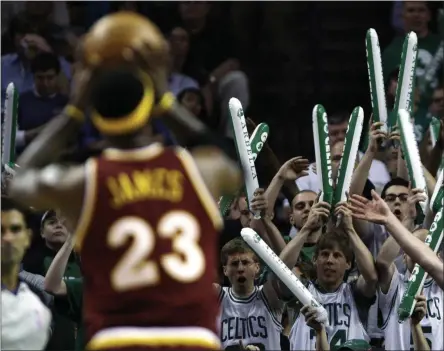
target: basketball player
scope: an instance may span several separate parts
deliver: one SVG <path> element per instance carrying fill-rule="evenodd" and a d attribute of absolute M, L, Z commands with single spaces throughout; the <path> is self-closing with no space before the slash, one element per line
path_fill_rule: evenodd
<path fill-rule="evenodd" d="M 27 284 L 19 279 L 20 265 L 24 255 L 30 244 L 32 232 L 28 227 L 25 211 L 15 204 L 8 198 L 2 197 L 1 204 L 1 277 L 2 289 L 1 298 L 2 302 L 1 341 L 2 350 L 44 350 L 50 334 L 51 312 L 41 301 L 38 296 L 31 291 Z"/>
<path fill-rule="evenodd" d="M 372 202 L 356 194 L 351 196 L 353 216 L 358 219 L 361 219 L 378 224 L 384 225 L 393 238 L 397 241 L 401 248 L 412 260 L 420 265 L 435 281 L 440 288 L 444 290 L 444 267 L 443 263 L 430 248 L 419 239 L 410 233 L 390 210 L 390 209 L 383 199 L 374 191 L 372 191 Z"/>
<path fill-rule="evenodd" d="M 377 276 L 372 256 L 353 229 L 351 214 L 345 203 L 339 203 L 335 210 L 335 216 L 342 214 L 341 232 L 331 231 L 322 235 L 317 243 L 314 255 L 317 280 L 305 282 L 308 289 L 316 300 L 324 306 L 329 316 L 329 326 L 325 329 L 331 349 L 351 339 L 363 339 L 369 342 L 369 337 L 365 328 L 369 307 L 374 303 L 376 290 Z M 319 230 L 328 218 L 330 213 L 329 204 L 324 202 L 317 202 L 311 209 L 308 219 L 301 231 L 287 246 L 279 256 L 288 267 L 293 267 L 297 261 L 305 238 L 311 232 Z M 298 315 L 289 335 L 291 350 L 315 350 L 316 334 L 315 330 L 307 326 L 303 313 Z M 350 283 L 344 283 L 345 272 L 350 269 L 354 254 L 357 266 L 361 274 L 358 279 Z M 280 283 L 281 295 L 287 299 L 291 298 L 285 291 Z"/>
<path fill-rule="evenodd" d="M 382 327 L 385 335 L 385 350 L 406 350 L 414 347 L 411 335 L 412 330 L 410 323 L 406 322 L 402 323 L 398 323 L 397 309 L 400 303 L 408 284 L 408 279 L 414 267 L 414 263 L 410 257 L 404 254 L 404 257 L 408 270 L 405 275 L 399 273 L 393 262 L 401 249 L 393 237 L 389 237 L 383 245 L 376 261 L 378 267 L 379 277 L 379 304 L 383 318 L 383 323 Z M 425 281 L 422 294 L 425 296 L 427 307 L 427 312 L 424 318 L 420 321 L 420 325 L 431 350 L 442 350 L 444 346 L 442 331 L 444 326 L 443 321 L 443 313 L 444 309 L 443 300 L 444 296 L 443 291 L 435 282 L 431 277 Z M 414 232 L 413 235 L 420 240 L 424 241 L 428 233 L 427 229 L 421 229 Z"/>
<path fill-rule="evenodd" d="M 254 282 L 260 271 L 259 259 L 241 237 L 232 240 L 223 246 L 221 253 L 221 259 L 224 273 L 229 279 L 231 287 L 224 287 L 214 284 L 215 288 L 219 294 L 219 300 L 221 304 L 220 329 L 220 337 L 223 349 L 228 350 L 239 350 L 239 344 L 256 346 L 261 350 L 281 350 L 280 335 L 282 329 L 281 322 L 283 310 L 283 304 L 278 299 L 273 286 L 273 279 L 268 279 L 264 285 L 255 286 Z"/>
<path fill-rule="evenodd" d="M 11 194 L 22 202 L 38 208 L 59 208 L 75 229 L 76 249 L 81 255 L 84 278 L 84 319 L 86 326 L 87 349 L 152 350 L 172 349 L 213 350 L 220 348 L 219 338 L 216 334 L 217 296 L 213 294 L 212 283 L 215 279 L 217 233 L 223 223 L 214 199 L 225 193 L 234 193 L 240 186 L 240 173 L 235 163 L 224 156 L 219 148 L 211 147 L 196 149 L 192 155 L 182 148 L 165 148 L 159 143 L 153 143 L 148 121 L 155 103 L 170 114 L 181 127 L 176 136 L 182 136 L 191 129 L 197 143 L 218 142 L 217 136 L 208 136 L 202 124 L 177 104 L 172 94 L 163 89 L 167 86 L 166 63 L 152 60 L 152 47 L 143 43 L 162 34 L 143 17 L 133 13 L 116 13 L 99 20 L 87 35 L 95 34 L 100 40 L 96 43 L 115 54 L 115 46 L 106 47 L 105 43 L 122 40 L 123 51 L 116 51 L 129 62 L 110 68 L 103 63 L 99 52 L 91 56 L 97 68 L 91 72 L 89 67 L 82 64 L 76 73 L 71 100 L 63 114 L 50 123 L 19 159 L 20 169 L 12 183 Z M 69 138 L 81 125 L 83 108 L 93 110 L 92 121 L 110 145 L 98 158 L 89 159 L 84 165 L 67 167 L 54 163 L 42 169 L 54 159 L 54 149 L 63 150 Z"/>

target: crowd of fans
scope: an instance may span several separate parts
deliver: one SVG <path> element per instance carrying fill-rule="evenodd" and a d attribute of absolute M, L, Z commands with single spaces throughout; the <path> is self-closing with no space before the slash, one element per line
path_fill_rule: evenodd
<path fill-rule="evenodd" d="M 12 81 L 19 93 L 18 127 L 16 145 L 18 155 L 33 140 L 50 120 L 61 112 L 68 100 L 71 78 L 76 67 L 73 63 L 76 49 L 82 35 L 95 20 L 112 11 L 128 10 L 141 12 L 157 23 L 168 39 L 170 46 L 170 69 L 169 88 L 183 105 L 213 129 L 229 138 L 233 137 L 227 105 L 231 97 L 238 98 L 247 112 L 250 104 L 249 82 L 236 53 L 235 39 L 212 18 L 210 2 L 159 3 L 131 2 L 26 2 L 2 2 L 2 108 L 7 85 Z M 394 243 L 385 227 L 351 219 L 351 214 L 345 212 L 342 226 L 325 234 L 321 233 L 325 221 L 322 204 L 317 201 L 320 188 L 314 163 L 306 169 L 303 158 L 286 160 L 281 164 L 270 145 L 266 144 L 257 161 L 258 178 L 267 191 L 258 190 L 254 205 L 263 213 L 262 220 L 253 219 L 244 196 L 237 197 L 225 219 L 225 228 L 221 238 L 220 286 L 232 286 L 235 293 L 250 288 L 248 284 L 264 284 L 267 280 L 267 273 L 249 248 L 238 239 L 242 227 L 253 227 L 282 259 L 304 280 L 316 282 L 325 292 L 340 281 L 354 287 L 362 276 L 369 290 L 364 294 L 353 287 L 354 302 L 367 312 L 359 316 L 364 329 L 361 339 L 376 348 L 383 348 L 388 343 L 383 329 L 391 316 L 388 312 L 390 283 L 398 273 L 408 277 L 410 266 L 407 258 L 400 254 L 386 254 Z M 31 228 L 34 235 L 31 245 L 24 259 L 20 275 L 51 309 L 53 317 L 51 338 L 47 350 L 81 350 L 84 346 L 81 310 L 82 271 L 80 259 L 73 250 L 72 235 L 65 227 L 63 215 L 54 210 L 42 214 L 32 213 L 26 216 L 26 227 Z M 382 52 L 388 106 L 393 106 L 398 76 L 398 69 L 405 33 L 414 30 L 418 36 L 417 88 L 415 94 L 415 131 L 429 188 L 431 194 L 444 149 L 444 105 L 443 70 L 444 42 L 442 35 L 429 31 L 431 15 L 426 2 L 396 3 L 394 7 L 403 21 L 393 21 L 404 29 Z M 425 240 L 424 229 L 412 221 L 418 196 L 409 185 L 400 149 L 394 144 L 384 149 L 379 148 L 379 139 L 395 140 L 397 135 L 380 135 L 376 125 L 369 121 L 364 145 L 357 161 L 350 192 L 372 199 L 371 190 L 376 190 L 394 214 L 413 234 Z M 87 123 L 75 145 L 63 157 L 63 162 L 80 162 L 106 147 L 92 124 Z M 337 175 L 342 153 L 349 115 L 337 112 L 328 118 L 333 178 Z M 277 315 L 283 327 L 281 341 L 282 349 L 288 349 L 288 337 L 297 337 L 302 331 L 297 329 L 300 306 L 281 292 L 286 304 Z M 154 120 L 153 129 L 165 144 L 172 145 L 177 141 L 160 120 Z M 432 116 L 442 121 L 438 138 L 433 146 L 428 127 Z M 438 288 L 437 311 L 430 307 L 423 319 L 431 318 L 443 308 L 443 292 Z M 432 350 L 444 347 L 441 338 L 432 333 L 425 335 Z M 230 256 L 244 253 L 251 261 L 231 266 Z M 318 271 L 323 259 L 332 260 L 333 274 Z M 400 349 L 405 343 L 390 340 L 390 349 Z M 250 133 L 259 121 L 248 118 Z M 368 344 L 358 342 L 350 348 L 362 349 Z M 245 275 L 247 282 L 238 283 L 238 274 Z M 341 338 L 332 343 L 333 347 L 348 341 Z M 388 270 L 393 274 L 389 277 L 380 274 L 380 270 Z M 321 256 L 330 250 L 338 252 L 330 257 Z M 315 322 L 310 325 L 315 331 L 322 330 Z M 396 266 L 396 273 L 389 269 L 393 262 Z M 413 324 L 422 323 L 420 317 Z"/>

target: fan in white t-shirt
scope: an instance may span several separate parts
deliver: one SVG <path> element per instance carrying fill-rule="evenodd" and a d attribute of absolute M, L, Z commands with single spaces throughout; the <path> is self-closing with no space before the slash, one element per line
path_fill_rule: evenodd
<path fill-rule="evenodd" d="M 19 280 L 20 264 L 25 252 L 29 247 L 31 239 L 31 230 L 27 227 L 26 212 L 7 198 L 2 198 L 1 209 L 1 227 L 2 245 L 1 260 L 2 276 L 1 280 L 2 286 L 1 296 L 2 304 L 1 337 L 1 350 L 44 350 L 49 337 L 51 314 L 49 310 L 29 288 L 26 283 Z"/>

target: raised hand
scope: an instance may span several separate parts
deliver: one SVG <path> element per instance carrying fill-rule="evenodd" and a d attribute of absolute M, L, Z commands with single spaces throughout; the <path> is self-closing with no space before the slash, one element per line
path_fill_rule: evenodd
<path fill-rule="evenodd" d="M 342 216 L 342 220 L 339 223 L 339 228 L 343 229 L 344 231 L 353 230 L 354 230 L 353 226 L 352 217 L 352 212 L 349 208 L 349 205 L 345 202 L 341 202 L 336 205 L 334 212 L 334 216 L 337 217 L 340 215 Z"/>
<path fill-rule="evenodd" d="M 416 204 L 420 202 L 421 201 L 426 201 L 428 197 L 424 194 L 424 190 L 422 189 L 416 188 L 411 190 L 407 201 L 408 203 L 408 214 L 405 216 L 412 219 L 416 218 L 417 214 L 416 208 Z M 402 220 L 407 219 L 406 217 Z"/>
<path fill-rule="evenodd" d="M 268 206 L 268 202 L 264 189 L 260 188 L 257 188 L 254 193 L 253 198 L 250 204 L 250 209 L 253 213 L 254 212 L 260 211 L 261 215 L 261 216 L 265 216 L 267 212 Z"/>
<path fill-rule="evenodd" d="M 371 124 L 369 134 L 369 141 L 368 150 L 373 153 L 374 153 L 378 152 L 379 148 L 379 144 L 387 139 L 387 133 L 379 128 L 385 124 L 382 122 L 376 122 Z"/>
<path fill-rule="evenodd" d="M 299 156 L 289 160 L 282 166 L 278 172 L 278 177 L 284 180 L 291 180 L 293 181 L 301 177 L 308 175 L 309 161 Z"/>
<path fill-rule="evenodd" d="M 355 218 L 368 221 L 379 224 L 385 225 L 391 212 L 388 206 L 382 198 L 378 195 L 376 191 L 372 190 L 372 196 L 373 200 L 371 201 L 361 196 L 354 194 L 351 197 L 351 204 L 349 207 L 352 212 L 352 216 Z"/>
<path fill-rule="evenodd" d="M 417 300 L 414 311 L 411 316 L 411 320 L 413 324 L 414 325 L 415 325 L 419 324 L 424 317 L 425 317 L 427 309 L 426 303 L 426 299 L 424 295 L 419 295 L 414 298 Z"/>
<path fill-rule="evenodd" d="M 330 214 L 330 209 L 331 207 L 329 203 L 325 202 L 316 202 L 311 208 L 306 222 L 304 227 L 312 231 L 318 230 L 327 222 Z"/>
<path fill-rule="evenodd" d="M 312 328 L 317 331 L 321 331 L 322 329 L 322 324 L 317 321 L 316 319 L 317 315 L 317 310 L 312 307 L 308 305 L 304 306 L 300 311 L 304 316 L 306 321 L 307 326 L 311 327 Z"/>

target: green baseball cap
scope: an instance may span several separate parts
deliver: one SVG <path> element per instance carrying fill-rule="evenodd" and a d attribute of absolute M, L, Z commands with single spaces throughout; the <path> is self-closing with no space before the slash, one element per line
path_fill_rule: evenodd
<path fill-rule="evenodd" d="M 347 350 L 356 351 L 367 351 L 372 350 L 372 348 L 370 344 L 366 341 L 362 339 L 352 339 L 334 348 L 333 347 L 333 351 L 343 351 Z"/>

